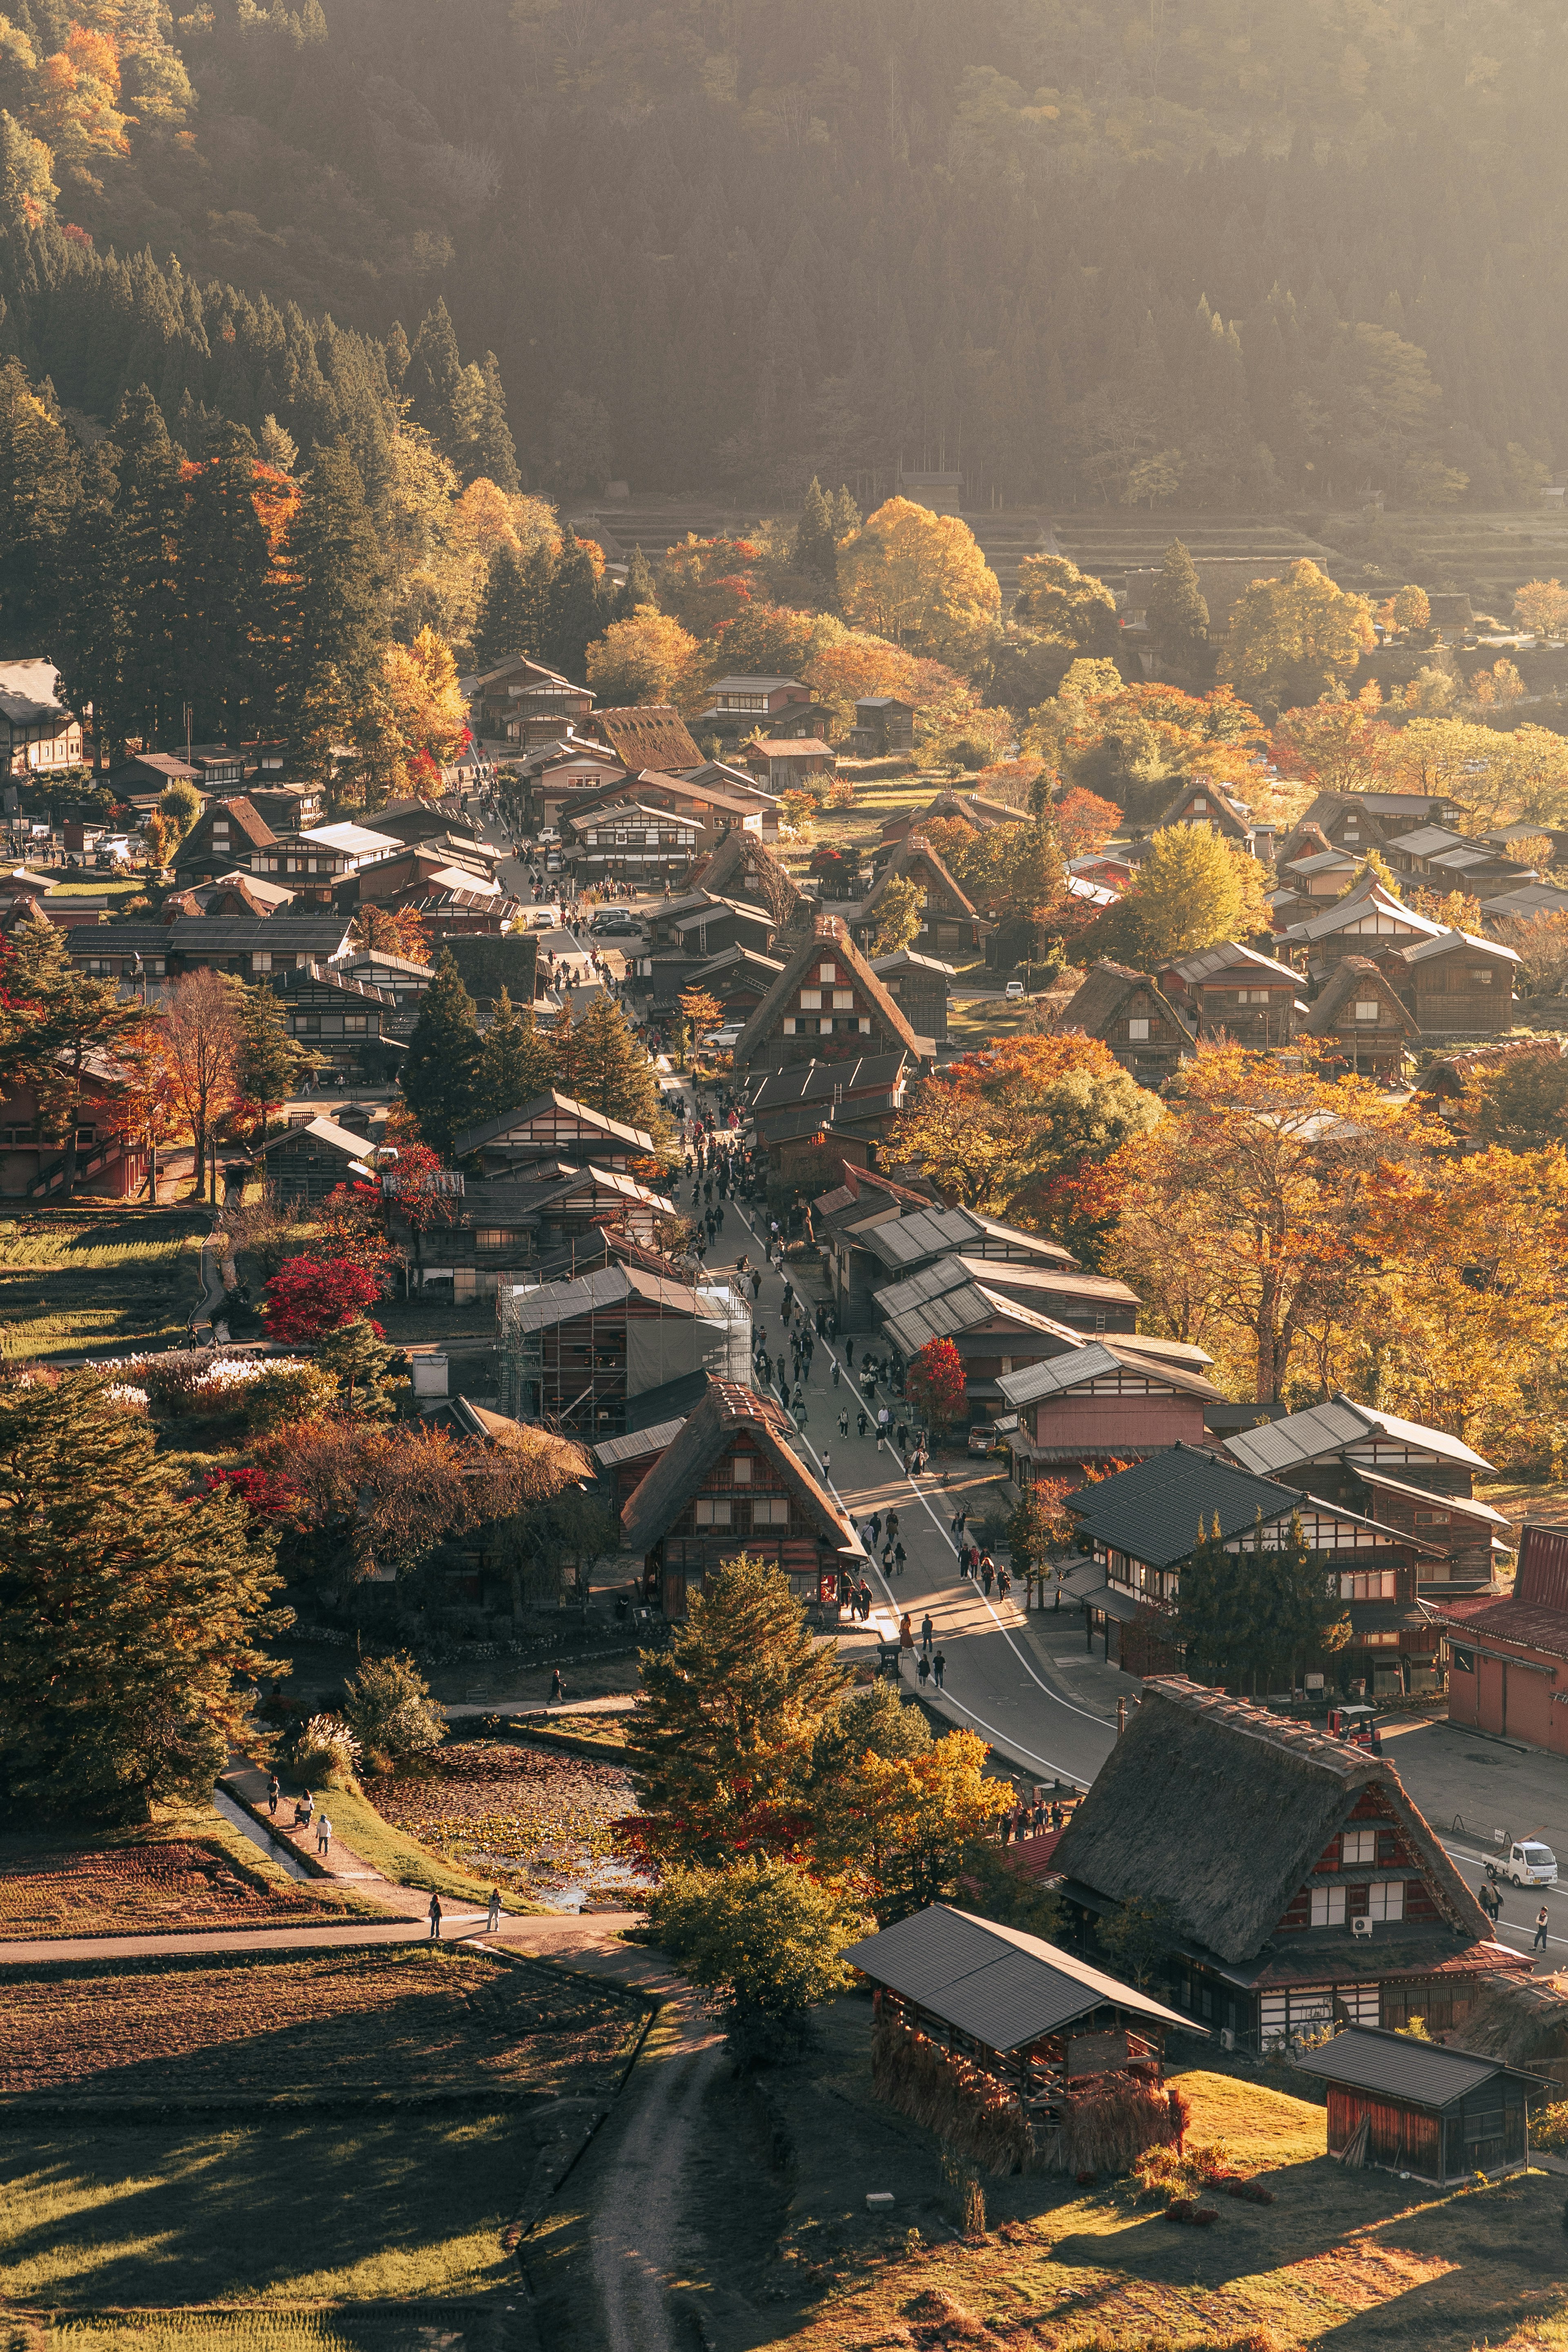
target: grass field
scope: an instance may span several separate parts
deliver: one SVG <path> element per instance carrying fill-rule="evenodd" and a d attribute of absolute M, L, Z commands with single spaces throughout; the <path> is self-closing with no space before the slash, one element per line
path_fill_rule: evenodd
<path fill-rule="evenodd" d="M 228 2307 L 111 2310 L 86 2315 L 57 2316 L 38 2330 L 27 2330 L 28 2352 L 432 2352 L 432 2346 L 455 2345 L 473 2325 L 493 2333 L 496 2314 L 486 2303 L 433 2303 L 400 2297 L 393 2302 L 298 2306 L 282 2305 Z M 515 2281 L 507 2279 L 495 2292 L 516 2294 Z"/>
<path fill-rule="evenodd" d="M 81 1349 L 100 1349 L 107 1353 L 165 1340 L 181 1333 L 200 1296 L 199 1240 L 206 1221 L 184 1209 L 146 1209 L 80 1202 L 67 1207 L 33 1209 L 0 1222 L 0 1353 L 9 1360 L 28 1360 Z"/>
<path fill-rule="evenodd" d="M 324 1798 L 337 1833 L 343 1843 L 392 1883 L 483 1906 L 497 1877 L 494 1872 L 483 1876 L 459 1866 L 385 1819 L 365 1794 L 347 1789 L 333 1789 Z M 527 1913 L 538 1907 L 508 1885 L 505 1908 L 513 1913 Z"/>
<path fill-rule="evenodd" d="M 80 1838 L 9 1833 L 0 1836 L 0 1934 L 19 1939 L 44 1939 L 309 1924 L 352 1916 L 371 1907 L 322 1881 L 301 1885 L 209 1806 L 172 1812 L 153 1826 L 117 1836 L 84 1832 Z"/>
<path fill-rule="evenodd" d="M 1230 2167 L 1275 2192 L 1265 2207 L 1206 2191 L 1218 2219 L 1205 2231 L 1176 2228 L 1130 2179 L 1079 2186 L 1057 2174 L 984 2179 L 988 2232 L 975 2244 L 958 2238 L 956 2189 L 943 2178 L 937 2142 L 870 2096 L 870 2001 L 852 1995 L 822 2011 L 820 2047 L 753 2089 L 717 2074 L 711 2084 L 684 2219 L 703 2259 L 690 2258 L 705 2340 L 717 2352 L 944 2352 L 998 2342 L 1030 2352 L 1277 2352 L 1314 2345 L 1334 2352 L 1471 2352 L 1471 2347 L 1563 2352 L 1562 2182 L 1538 2174 L 1444 2195 L 1376 2170 L 1348 2174 L 1326 2156 L 1324 2108 L 1246 2078 L 1194 2070 L 1179 2076 L 1193 2106 L 1187 2143 L 1224 2140 Z M 580 2290 L 591 2178 L 570 2189 L 529 2258 L 543 2331 L 562 2325 Z M 869 2191 L 892 2191 L 891 2212 L 867 2211 Z"/>
<path fill-rule="evenodd" d="M 485 2297 L 517 2283 L 502 2234 L 522 2200 L 535 2148 L 525 2115 L 314 2117 L 205 2127 L 157 2123 L 95 2124 L 89 2131 L 8 2129 L 0 2138 L 0 2298 L 64 2314 L 123 2306 L 274 2301 L 294 2304 Z M 247 2330 L 216 2336 L 190 2321 L 175 2340 L 204 2350 L 216 2341 L 256 2352 L 277 2339 Z M 102 2322 L 64 2335 L 67 2343 L 100 2345 Z"/>
<path fill-rule="evenodd" d="M 607 2088 L 640 2023 L 636 2011 L 592 1986 L 539 1966 L 465 1950 L 420 1945 L 60 1963 L 7 1978 L 0 1987 L 0 2098 L 91 2098 L 98 2111 L 104 2102 L 155 2101 L 230 2107 L 275 2100 L 483 2093 Z"/>
<path fill-rule="evenodd" d="M 623 1873 L 613 1868 L 612 1824 L 636 1807 L 624 1771 L 562 1750 L 487 1741 L 451 1742 L 435 1756 L 430 1772 L 371 1782 L 366 1791 L 386 1820 L 454 1864 L 551 1901 L 572 1886 L 606 1895 L 619 1888 Z"/>

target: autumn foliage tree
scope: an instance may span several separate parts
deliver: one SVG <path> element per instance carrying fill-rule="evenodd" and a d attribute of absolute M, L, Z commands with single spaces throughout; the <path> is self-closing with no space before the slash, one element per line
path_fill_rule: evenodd
<path fill-rule="evenodd" d="M 838 568 L 841 604 L 846 616 L 904 648 L 940 656 L 963 644 L 1000 611 L 1000 591 L 970 528 L 956 516 L 938 514 L 897 496 L 877 509 L 839 551 Z"/>
<path fill-rule="evenodd" d="M 1257 580 L 1242 592 L 1232 610 L 1219 660 L 1220 673 L 1242 692 L 1276 709 L 1312 702 L 1342 685 L 1376 642 L 1367 599 L 1342 589 L 1318 565 L 1303 558 L 1290 566 L 1284 579 Z"/>
<path fill-rule="evenodd" d="M 287 1260 L 264 1286 L 264 1308 L 269 1338 L 309 1342 L 361 1317 L 382 1297 L 382 1277 L 369 1267 L 348 1258 L 320 1259 L 299 1255 Z"/>
<path fill-rule="evenodd" d="M 936 1338 L 926 1342 L 910 1361 L 905 1378 L 914 1404 L 936 1432 L 946 1431 L 952 1423 L 967 1415 L 967 1384 L 960 1353 L 951 1339 Z"/>

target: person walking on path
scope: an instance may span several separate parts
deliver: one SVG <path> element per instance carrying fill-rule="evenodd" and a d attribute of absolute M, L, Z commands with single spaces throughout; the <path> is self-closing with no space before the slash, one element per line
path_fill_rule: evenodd
<path fill-rule="evenodd" d="M 938 1691 L 943 1691 L 946 1663 L 945 1654 L 941 1650 L 937 1650 L 932 1663 L 932 1667 L 936 1686 Z"/>
<path fill-rule="evenodd" d="M 902 1576 L 907 1561 L 907 1553 L 900 1539 L 894 1543 L 893 1553 L 894 1573 Z"/>
<path fill-rule="evenodd" d="M 438 1895 L 433 1893 L 427 1914 L 429 1924 L 431 1940 L 440 1940 L 443 1914 Z"/>
<path fill-rule="evenodd" d="M 849 1415 L 848 1407 L 841 1408 L 839 1418 L 839 1425 L 841 1437 L 847 1438 L 849 1432 Z"/>
<path fill-rule="evenodd" d="M 329 1850 L 332 1826 L 329 1816 L 323 1811 L 317 1824 L 317 1853 L 319 1857 L 326 1857 Z"/>
<path fill-rule="evenodd" d="M 931 1672 L 930 1661 L 923 1650 L 919 1656 L 916 1668 L 917 1679 L 920 1689 L 924 1691 Z"/>
<path fill-rule="evenodd" d="M 900 1645 L 903 1650 L 912 1650 L 915 1644 L 910 1615 L 906 1612 L 902 1614 L 900 1622 Z"/>
<path fill-rule="evenodd" d="M 501 1897 L 498 1888 L 493 1887 L 489 1894 L 486 1930 L 492 1936 L 497 1932 L 501 1916 Z"/>
<path fill-rule="evenodd" d="M 921 1630 L 921 1640 L 923 1651 L 928 1655 L 932 1648 L 934 1634 L 933 1622 L 928 1612 L 924 1616 Z"/>
<path fill-rule="evenodd" d="M 852 1370 L 853 1362 L 853 1342 L 852 1338 L 846 1338 L 844 1355 L 846 1367 Z"/>
<path fill-rule="evenodd" d="M 559 1666 L 553 1669 L 549 1698 L 549 1704 L 559 1704 L 564 1700 L 564 1684 Z"/>
<path fill-rule="evenodd" d="M 1479 1891 L 1479 1900 L 1483 1910 L 1495 1928 L 1500 1915 L 1501 1905 L 1500 1895 L 1494 1884 L 1484 1880 Z"/>
<path fill-rule="evenodd" d="M 1549 1915 L 1547 1906 L 1543 1902 L 1536 1916 L 1533 1948 L 1545 1952 L 1548 1938 Z"/>
<path fill-rule="evenodd" d="M 856 1415 L 858 1433 L 862 1440 L 866 1434 L 869 1427 L 869 1421 L 867 1415 L 862 1406 Z"/>
<path fill-rule="evenodd" d="M 275 1818 L 280 1795 L 280 1784 L 275 1773 L 269 1777 L 267 1784 L 267 1801 L 269 1816 Z"/>
<path fill-rule="evenodd" d="M 841 1377 L 840 1365 L 836 1357 L 832 1360 L 831 1377 L 831 1384 L 836 1388 L 840 1385 Z"/>

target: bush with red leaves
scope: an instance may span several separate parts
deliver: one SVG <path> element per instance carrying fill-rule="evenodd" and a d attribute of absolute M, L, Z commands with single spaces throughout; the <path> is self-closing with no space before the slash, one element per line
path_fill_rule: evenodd
<path fill-rule="evenodd" d="M 1186 2226 L 1201 2227 L 1210 2226 L 1218 2219 L 1218 2209 L 1201 2207 L 1190 2198 L 1172 2199 L 1166 2210 L 1165 2219 Z"/>
<path fill-rule="evenodd" d="M 382 1294 L 382 1279 L 365 1267 L 345 1259 L 317 1259 L 300 1256 L 287 1260 L 265 1286 L 264 1304 L 268 1337 L 298 1341 L 310 1341 L 361 1318 Z"/>
<path fill-rule="evenodd" d="M 270 1520 L 294 1517 L 303 1506 L 303 1494 L 297 1483 L 284 1475 L 256 1467 L 238 1467 L 209 1474 L 203 1479 L 201 1491 L 205 1494 L 231 1488 L 242 1497 L 253 1517 Z"/>
<path fill-rule="evenodd" d="M 1261 2205 L 1271 2205 L 1275 2200 L 1275 2193 L 1257 2179 L 1233 2179 L 1227 2184 L 1226 2193 L 1232 2198 Z"/>

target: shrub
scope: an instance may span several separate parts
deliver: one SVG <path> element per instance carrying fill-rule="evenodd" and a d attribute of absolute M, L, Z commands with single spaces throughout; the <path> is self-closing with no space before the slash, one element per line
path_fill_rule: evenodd
<path fill-rule="evenodd" d="M 440 1747 L 447 1736 L 444 1716 L 409 1655 L 364 1662 L 354 1680 L 348 1685 L 345 1710 L 348 1724 L 361 1750 L 400 1767 L 425 1759 Z"/>
<path fill-rule="evenodd" d="M 360 1744 L 347 1723 L 332 1714 L 319 1714 L 309 1717 L 294 1743 L 291 1759 L 294 1770 L 306 1783 L 321 1782 L 331 1788 L 354 1788 L 361 1759 Z"/>

